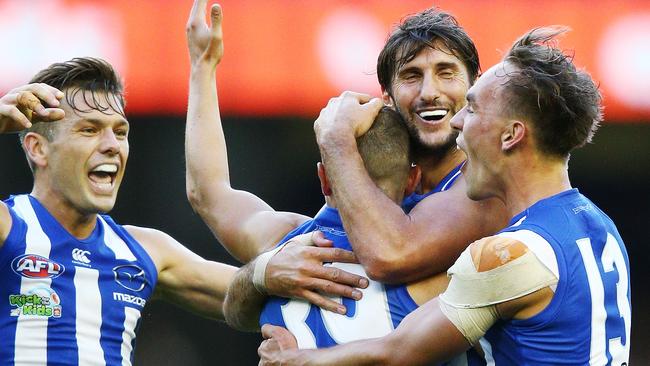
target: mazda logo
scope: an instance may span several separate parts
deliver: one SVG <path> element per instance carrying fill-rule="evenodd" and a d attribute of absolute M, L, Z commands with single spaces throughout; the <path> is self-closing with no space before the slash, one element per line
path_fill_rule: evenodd
<path fill-rule="evenodd" d="M 114 273 L 116 282 L 123 287 L 129 290 L 137 292 L 142 290 L 146 286 L 147 281 L 144 270 L 136 265 L 120 265 L 113 268 Z"/>

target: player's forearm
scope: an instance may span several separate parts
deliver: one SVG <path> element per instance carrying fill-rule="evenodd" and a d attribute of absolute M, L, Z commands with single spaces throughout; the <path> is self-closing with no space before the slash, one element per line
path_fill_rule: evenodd
<path fill-rule="evenodd" d="M 407 316 L 395 331 L 384 337 L 349 343 L 328 348 L 313 350 L 294 350 L 281 352 L 282 364 L 291 365 L 396 365 L 402 366 L 413 365 L 424 365 L 447 360 L 469 348 L 469 345 L 462 335 L 440 310 L 438 306 L 437 300 L 432 300 Z"/>
<path fill-rule="evenodd" d="M 224 304 L 224 312 L 227 323 L 234 328 L 243 331 L 259 331 L 259 317 L 265 301 L 266 296 L 257 291 L 252 282 L 254 261 L 242 267 L 235 275 L 228 290 Z"/>
<path fill-rule="evenodd" d="M 405 261 L 411 253 L 412 225 L 411 219 L 401 208 L 380 190 L 370 178 L 359 155 L 354 138 L 340 138 L 319 142 L 322 156 L 327 172 L 345 228 L 356 255 L 370 277 L 383 282 L 403 283 L 411 270 Z"/>
<path fill-rule="evenodd" d="M 228 166 L 226 144 L 220 117 L 216 84 L 216 70 L 199 65 L 192 67 L 190 81 L 185 145 L 186 159 L 186 182 L 187 194 L 192 206 L 200 212 L 207 212 L 213 209 L 212 204 L 220 192 L 229 188 L 230 184 Z"/>
<path fill-rule="evenodd" d="M 204 261 L 201 267 L 203 269 L 201 277 L 197 276 L 197 301 L 193 302 L 199 306 L 193 310 L 203 316 L 218 320 L 225 320 L 224 308 L 224 304 L 228 288 L 232 281 L 237 270 L 236 267 L 221 263 L 212 261 Z"/>
<path fill-rule="evenodd" d="M 355 342 L 339 345 L 334 347 L 308 350 L 296 350 L 298 349 L 284 351 L 279 354 L 275 354 L 273 358 L 276 363 L 265 363 L 266 359 L 262 357 L 261 365 L 272 364 L 278 364 L 290 366 L 327 366 L 331 365 L 346 366 L 359 366 L 370 365 L 374 366 L 389 365 L 400 365 L 395 363 L 389 351 L 398 352 L 390 347 L 386 347 L 386 338 L 375 339 Z"/>

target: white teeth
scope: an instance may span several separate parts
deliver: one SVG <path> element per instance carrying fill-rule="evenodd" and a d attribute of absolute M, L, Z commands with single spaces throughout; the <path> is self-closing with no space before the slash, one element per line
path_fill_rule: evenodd
<path fill-rule="evenodd" d="M 446 110 L 434 110 L 430 111 L 419 112 L 420 117 L 424 118 L 431 117 L 443 117 L 449 112 Z"/>
<path fill-rule="evenodd" d="M 104 190 L 108 190 L 112 188 L 112 184 L 110 183 L 96 183 L 96 184 L 99 188 Z"/>
<path fill-rule="evenodd" d="M 113 164 L 103 164 L 93 169 L 93 172 L 99 172 L 112 173 L 116 173 L 118 169 L 117 165 Z"/>

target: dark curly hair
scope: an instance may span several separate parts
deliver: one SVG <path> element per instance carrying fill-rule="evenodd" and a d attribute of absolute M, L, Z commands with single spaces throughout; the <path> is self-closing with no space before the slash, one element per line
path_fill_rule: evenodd
<path fill-rule="evenodd" d="M 390 35 L 384 47 L 378 56 L 377 67 L 378 80 L 383 89 L 392 95 L 392 83 L 399 69 L 405 64 L 412 60 L 426 47 L 436 48 L 435 42 L 440 41 L 446 48 L 445 52 L 451 51 L 454 55 L 460 59 L 467 68 L 470 84 L 474 82 L 480 72 L 480 66 L 478 52 L 473 42 L 465 31 L 453 16 L 436 8 L 430 8 L 419 13 L 411 15 L 405 18 Z"/>

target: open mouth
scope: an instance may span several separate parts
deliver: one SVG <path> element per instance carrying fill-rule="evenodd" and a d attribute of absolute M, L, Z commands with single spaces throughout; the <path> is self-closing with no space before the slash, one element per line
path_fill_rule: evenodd
<path fill-rule="evenodd" d="M 111 190 L 114 184 L 118 170 L 118 166 L 115 164 L 101 164 L 93 169 L 89 172 L 88 176 L 90 180 L 95 186 L 101 190 Z"/>
<path fill-rule="evenodd" d="M 431 123 L 440 121 L 441 120 L 449 113 L 449 110 L 445 109 L 438 109 L 436 110 L 430 110 L 419 112 L 418 114 L 421 118 L 427 122 L 431 122 Z"/>

